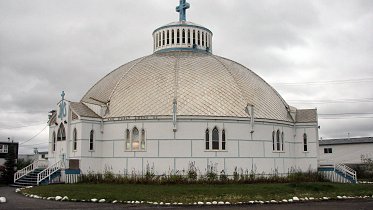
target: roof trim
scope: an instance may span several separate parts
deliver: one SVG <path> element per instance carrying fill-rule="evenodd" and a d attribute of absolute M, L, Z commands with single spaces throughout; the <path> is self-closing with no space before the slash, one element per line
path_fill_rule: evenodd
<path fill-rule="evenodd" d="M 373 137 L 362 137 L 358 138 L 350 138 L 344 139 L 346 138 L 340 139 L 333 139 L 319 140 L 319 144 L 320 146 L 324 146 L 331 145 L 329 146 L 336 145 L 354 144 L 373 144 Z"/>

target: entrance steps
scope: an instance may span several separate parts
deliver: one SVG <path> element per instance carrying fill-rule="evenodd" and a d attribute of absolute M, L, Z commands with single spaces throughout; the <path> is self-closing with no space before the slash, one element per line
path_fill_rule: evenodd
<path fill-rule="evenodd" d="M 325 178 L 333 182 L 346 183 L 352 183 L 356 184 L 357 182 L 357 175 L 356 171 L 344 164 L 340 163 L 337 164 L 333 163 L 322 163 L 324 164 L 319 164 L 318 171 L 322 173 L 324 177 Z"/>

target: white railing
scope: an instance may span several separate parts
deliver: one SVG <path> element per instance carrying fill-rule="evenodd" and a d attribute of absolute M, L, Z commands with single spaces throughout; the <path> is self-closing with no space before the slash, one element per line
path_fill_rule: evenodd
<path fill-rule="evenodd" d="M 64 163 L 63 161 L 59 161 L 55 163 L 39 173 L 37 177 L 37 185 L 39 185 L 41 181 L 42 181 L 47 178 L 49 178 L 50 181 L 50 176 L 54 173 L 59 170 L 63 167 L 63 163 Z"/>
<path fill-rule="evenodd" d="M 356 171 L 344 164 L 338 163 L 339 164 L 335 164 L 334 169 L 335 170 L 337 170 L 341 172 L 346 176 L 352 177 L 351 178 L 355 181 L 357 181 L 357 176 Z"/>
<path fill-rule="evenodd" d="M 38 168 L 44 168 L 48 167 L 48 161 L 44 160 L 37 160 L 35 161 L 29 165 L 22 169 L 17 171 L 14 175 L 14 182 L 15 182 L 24 176 L 25 176 L 31 172 Z"/>
<path fill-rule="evenodd" d="M 81 175 L 82 174 L 64 174 L 66 175 L 62 176 L 62 180 L 64 183 L 71 184 L 78 183 L 80 179 Z"/>

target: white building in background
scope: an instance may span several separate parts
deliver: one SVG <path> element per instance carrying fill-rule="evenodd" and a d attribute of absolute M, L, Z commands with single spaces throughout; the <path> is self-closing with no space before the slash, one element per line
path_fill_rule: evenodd
<path fill-rule="evenodd" d="M 319 156 L 320 162 L 338 163 L 351 164 L 358 164 L 363 163 L 362 159 L 373 159 L 373 137 L 363 137 L 361 138 L 353 138 L 337 139 L 319 140 Z"/>
<path fill-rule="evenodd" d="M 185 20 L 185 11 L 190 5 L 182 0 L 178 9 L 180 20 L 158 28 L 153 33 L 153 53 L 125 64 L 116 69 L 97 82 L 82 98 L 80 102 L 72 102 L 65 99 L 63 94 L 56 111 L 51 113 L 49 127 L 49 149 L 48 158 L 50 165 L 62 160 L 67 168 L 80 169 L 82 173 L 109 170 L 119 174 L 132 173 L 144 174 L 147 166 L 154 168 L 156 174 L 171 173 L 185 169 L 193 162 L 202 174 L 209 166 L 213 166 L 219 172 L 223 170 L 231 175 L 236 167 L 259 173 L 287 173 L 290 169 L 316 170 L 318 162 L 318 128 L 317 113 L 315 109 L 303 110 L 288 105 L 277 91 L 251 70 L 234 61 L 212 54 L 212 41 L 213 33 L 204 27 Z"/>

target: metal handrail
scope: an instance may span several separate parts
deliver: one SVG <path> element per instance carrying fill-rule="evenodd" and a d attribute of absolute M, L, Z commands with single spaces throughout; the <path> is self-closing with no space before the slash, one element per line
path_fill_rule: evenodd
<path fill-rule="evenodd" d="M 346 176 L 348 175 L 349 176 L 354 180 L 356 181 L 357 174 L 356 171 L 344 164 L 338 163 L 337 165 L 336 163 L 334 168 L 342 172 Z"/>
<path fill-rule="evenodd" d="M 37 185 L 39 185 L 41 181 L 42 181 L 47 178 L 49 178 L 50 181 L 50 176 L 57 171 L 61 169 L 63 165 L 63 161 L 59 161 L 55 163 L 39 173 L 37 177 Z"/>

